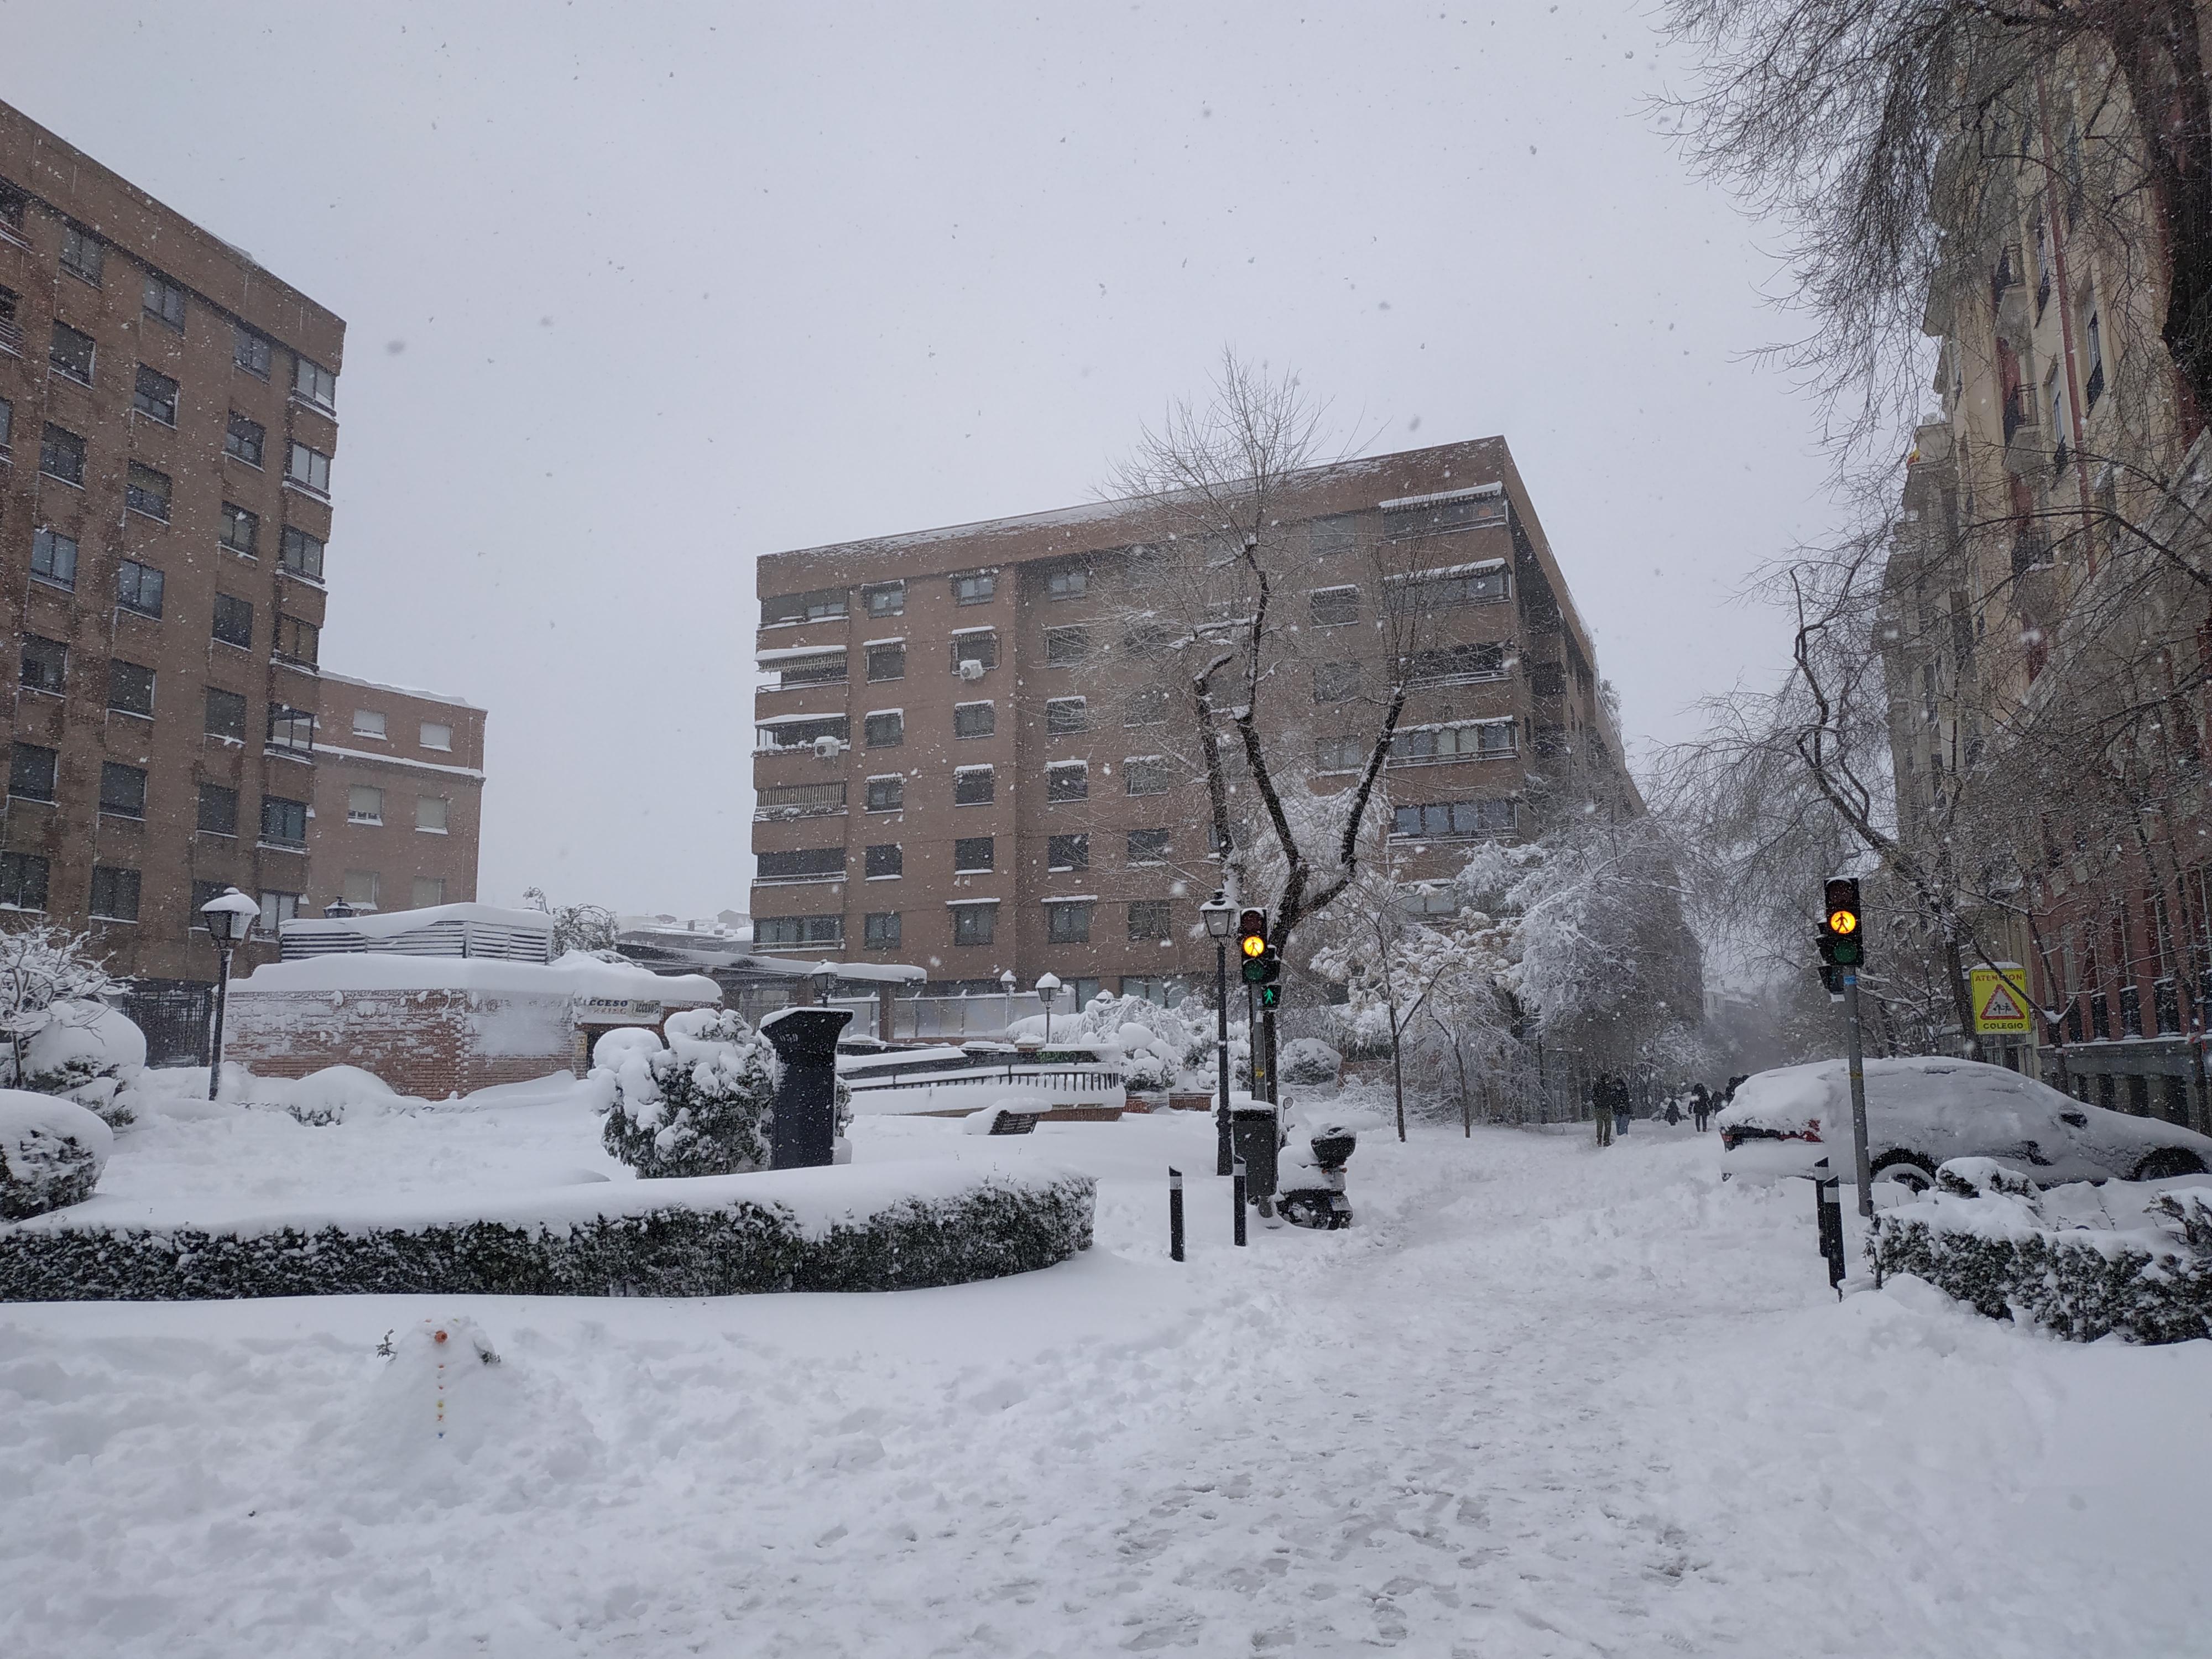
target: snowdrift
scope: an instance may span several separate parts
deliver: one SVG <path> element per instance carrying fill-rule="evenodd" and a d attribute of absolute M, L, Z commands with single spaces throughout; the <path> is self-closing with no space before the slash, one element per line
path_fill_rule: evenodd
<path fill-rule="evenodd" d="M 1049 1267 L 1090 1246 L 1097 1185 L 1088 1175 L 1035 1165 L 948 1160 L 588 1185 L 466 1206 L 450 1201 L 357 1209 L 325 1206 L 223 1216 L 187 1207 L 105 1219 L 97 1203 L 0 1227 L 0 1301 L 226 1299 L 276 1296 L 410 1292 L 586 1296 L 714 1296 L 767 1291 L 893 1290 L 969 1282 Z"/>

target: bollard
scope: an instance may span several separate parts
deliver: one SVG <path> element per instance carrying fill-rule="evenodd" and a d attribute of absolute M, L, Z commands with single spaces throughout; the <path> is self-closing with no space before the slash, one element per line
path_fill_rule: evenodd
<path fill-rule="evenodd" d="M 851 1015 L 848 1011 L 811 1007 L 784 1009 L 763 1018 L 759 1029 L 781 1060 L 782 1076 L 773 1103 L 772 1167 L 777 1170 L 831 1165 L 836 1140 L 835 1046 Z"/>
<path fill-rule="evenodd" d="M 1180 1170 L 1171 1166 L 1169 1170 L 1169 1205 L 1170 1235 L 1170 1256 L 1172 1261 L 1179 1262 L 1185 1261 L 1185 1240 L 1183 1176 Z"/>
<path fill-rule="evenodd" d="M 1247 1168 L 1243 1159 L 1234 1160 L 1232 1166 L 1232 1189 L 1234 1206 L 1234 1225 L 1233 1241 L 1236 1246 L 1244 1246 L 1247 1243 L 1246 1203 L 1247 1200 Z"/>
<path fill-rule="evenodd" d="M 1839 1193 L 1839 1177 L 1815 1181 L 1816 1210 L 1820 1252 L 1828 1262 L 1830 1285 L 1842 1299 L 1841 1284 L 1845 1275 L 1845 1256 Z"/>

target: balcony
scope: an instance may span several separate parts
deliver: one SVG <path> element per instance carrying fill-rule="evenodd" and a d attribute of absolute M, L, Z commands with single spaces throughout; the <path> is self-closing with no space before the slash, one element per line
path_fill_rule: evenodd
<path fill-rule="evenodd" d="M 775 821 L 845 814 L 848 810 L 848 783 L 842 781 L 768 787 L 757 792 L 755 822 Z"/>
<path fill-rule="evenodd" d="M 2087 407 L 2093 410 L 2105 391 L 2106 383 L 2103 363 L 2100 362 L 2093 368 L 2085 388 Z"/>
<path fill-rule="evenodd" d="M 2036 401 L 2030 388 L 2023 385 L 2012 387 L 2007 392 L 2004 404 L 2002 428 L 2004 443 L 2009 446 L 2020 431 L 2035 428 L 2037 424 Z"/>

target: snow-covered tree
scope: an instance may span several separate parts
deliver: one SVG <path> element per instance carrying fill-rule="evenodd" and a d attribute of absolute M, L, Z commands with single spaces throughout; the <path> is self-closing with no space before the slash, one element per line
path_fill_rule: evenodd
<path fill-rule="evenodd" d="M 647 1178 L 740 1173 L 767 1168 L 772 1157 L 773 1101 L 778 1072 L 772 1047 L 732 1010 L 702 1009 L 680 1012 L 667 1020 L 668 1048 L 649 1030 L 610 1033 L 594 1054 L 606 1115 L 602 1139 L 611 1154 Z"/>
<path fill-rule="evenodd" d="M 605 907 L 582 902 L 556 907 L 542 888 L 526 888 L 523 897 L 527 906 L 553 917 L 555 957 L 574 951 L 589 952 L 612 951 L 618 929 L 616 914 Z"/>
<path fill-rule="evenodd" d="M 7 1086 L 25 1086 L 29 1041 L 58 1020 L 90 1020 L 104 1011 L 100 1000 L 120 992 L 124 984 L 106 971 L 104 959 L 92 953 L 89 936 L 42 925 L 0 931 L 0 1032 L 6 1039 Z"/>

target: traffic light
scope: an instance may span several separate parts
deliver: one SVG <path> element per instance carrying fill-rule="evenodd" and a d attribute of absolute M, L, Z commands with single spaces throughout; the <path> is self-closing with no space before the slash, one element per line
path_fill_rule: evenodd
<path fill-rule="evenodd" d="M 1269 983 L 1260 986 L 1258 994 L 1259 1005 L 1262 1010 L 1273 1010 L 1279 1006 L 1282 988 L 1279 984 Z"/>
<path fill-rule="evenodd" d="M 1248 960 L 1261 957 L 1268 949 L 1267 929 L 1267 914 L 1264 908 L 1247 908 L 1240 912 L 1237 931 L 1240 954 Z"/>
<path fill-rule="evenodd" d="M 1826 978 L 1833 988 L 1839 986 L 1840 974 L 1826 970 L 1856 970 L 1863 962 L 1863 935 L 1859 882 L 1854 878 L 1831 878 L 1824 886 L 1822 921 L 1817 937 Z"/>

